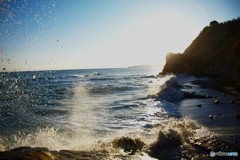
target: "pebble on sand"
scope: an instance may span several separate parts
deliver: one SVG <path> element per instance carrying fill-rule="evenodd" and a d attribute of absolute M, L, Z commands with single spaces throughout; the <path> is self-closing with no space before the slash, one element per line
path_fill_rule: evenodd
<path fill-rule="evenodd" d="M 213 115 L 209 115 L 209 119 L 213 119 Z"/>
<path fill-rule="evenodd" d="M 202 105 L 200 104 L 198 105 L 196 106 L 198 107 L 202 107 Z"/>
<path fill-rule="evenodd" d="M 238 119 L 240 119 L 240 114 L 237 114 L 236 117 Z"/>
<path fill-rule="evenodd" d="M 221 102 L 217 99 L 216 99 L 213 101 L 215 104 L 219 104 Z"/>

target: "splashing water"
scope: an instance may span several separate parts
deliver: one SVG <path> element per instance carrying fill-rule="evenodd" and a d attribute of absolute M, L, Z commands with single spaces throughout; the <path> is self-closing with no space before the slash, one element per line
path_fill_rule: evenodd
<path fill-rule="evenodd" d="M 7 150 L 22 146 L 41 147 L 46 147 L 52 150 L 74 150 L 97 151 L 104 151 L 110 156 L 130 156 L 132 158 L 141 159 L 146 154 L 159 159 L 166 159 L 165 154 L 174 159 L 184 158 L 194 158 L 196 155 L 201 157 L 207 154 L 209 148 L 202 145 L 202 141 L 208 140 L 207 144 L 214 149 L 217 143 L 225 144 L 220 141 L 215 139 L 212 133 L 194 121 L 189 118 L 183 118 L 174 102 L 167 97 L 172 95 L 171 91 L 172 89 L 181 91 L 182 86 L 177 76 L 157 77 L 152 75 L 149 70 L 127 69 L 103 69 L 101 70 L 81 70 L 32 72 L 4 73 L 0 74 L 2 81 L 0 96 L 0 118 L 1 123 L 0 142 L 0 150 Z M 149 96 L 149 93 L 159 93 L 159 96 Z M 167 153 L 167 149 L 172 150 L 171 154 Z M 92 75 L 90 76 L 80 76 L 76 77 L 75 75 Z M 175 98 L 179 99 L 180 92 Z M 100 74 L 92 74 L 96 72 Z"/>

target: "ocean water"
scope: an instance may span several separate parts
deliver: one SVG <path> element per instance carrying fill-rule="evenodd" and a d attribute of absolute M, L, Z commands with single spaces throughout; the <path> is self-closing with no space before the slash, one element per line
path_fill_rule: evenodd
<path fill-rule="evenodd" d="M 169 77 L 157 77 L 159 70 L 158 66 L 155 68 L 132 68 L 110 69 L 92 69 L 74 70 L 52 71 L 24 72 L 1 73 L 0 90 L 0 136 L 2 140 L 2 145 L 7 148 L 11 148 L 23 145 L 46 146 L 55 149 L 78 149 L 78 144 L 74 144 L 73 137 L 88 141 L 110 137 L 114 135 L 126 132 L 142 132 L 146 129 L 171 115 L 177 114 L 172 110 L 168 111 L 164 109 L 164 102 L 155 100 L 161 87 Z M 83 145 L 85 145 L 92 142 L 84 142 Z M 54 143 L 52 144 L 43 144 L 45 143 Z"/>
<path fill-rule="evenodd" d="M 184 94 L 183 90 L 194 90 L 194 85 L 189 83 L 200 78 L 183 75 L 176 76 L 172 75 L 158 76 L 160 68 L 156 67 L 143 68 L 134 67 L 132 68 L 98 69 L 68 70 L 0 73 L 0 150 L 7 150 L 22 146 L 41 147 L 46 147 L 52 150 L 86 150 L 103 149 L 113 152 L 112 142 L 125 137 L 138 138 L 145 144 L 147 149 L 158 150 L 167 146 L 172 145 L 174 150 L 172 156 L 177 160 L 176 156 L 185 154 L 185 158 L 191 158 L 197 155 L 202 149 L 193 154 L 191 152 L 197 147 L 192 144 L 191 137 L 197 141 L 212 138 L 212 134 L 208 130 L 189 118 L 184 117 L 180 110 L 177 102 L 184 99 Z M 179 141 L 185 144 L 185 149 L 176 149 L 175 143 Z M 201 89 L 197 88 L 198 93 L 203 93 Z M 181 150 L 178 154 L 174 152 Z"/>

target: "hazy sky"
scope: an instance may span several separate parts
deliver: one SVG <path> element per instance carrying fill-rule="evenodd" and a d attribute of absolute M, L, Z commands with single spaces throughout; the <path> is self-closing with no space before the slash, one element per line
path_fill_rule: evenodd
<path fill-rule="evenodd" d="M 168 52 L 182 52 L 211 20 L 216 20 L 221 22 L 235 18 L 240 16 L 240 0 L 69 0 L 45 0 L 41 1 L 37 0 L 0 0 L 0 67 L 9 70 L 36 70 L 49 69 L 94 68 L 125 67 L 133 65 L 156 64 L 163 64 L 165 60 L 165 54 Z"/>

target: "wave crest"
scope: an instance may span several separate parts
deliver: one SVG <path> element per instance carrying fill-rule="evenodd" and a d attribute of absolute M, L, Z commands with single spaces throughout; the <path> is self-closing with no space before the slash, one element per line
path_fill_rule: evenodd
<path fill-rule="evenodd" d="M 171 76 L 164 84 L 163 86 L 162 84 L 160 91 L 158 95 L 159 95 L 158 99 L 162 99 L 166 100 L 173 101 L 184 98 L 184 94 L 181 90 L 182 86 L 180 82 L 179 82 L 177 77 L 175 76 Z"/>
<path fill-rule="evenodd" d="M 51 127 L 47 127 L 45 128 L 38 128 L 35 132 L 27 134 L 20 132 L 17 134 L 13 135 L 9 138 L 7 140 L 5 144 L 4 143 L 4 148 L 8 150 L 8 149 L 17 148 L 23 146 L 39 147 L 40 146 L 47 147 L 50 149 L 59 149 L 63 147 L 66 142 L 63 135 L 61 135 L 58 129 Z"/>
<path fill-rule="evenodd" d="M 101 74 L 97 72 L 92 72 L 94 73 L 84 74 L 77 74 L 69 76 L 71 78 L 82 78 L 96 76 L 101 75 Z"/>
<path fill-rule="evenodd" d="M 89 88 L 89 92 L 92 94 L 109 94 L 113 93 L 126 91 L 131 90 L 135 89 L 134 88 L 129 86 L 118 86 L 106 85 L 108 86 L 94 87 Z"/>

